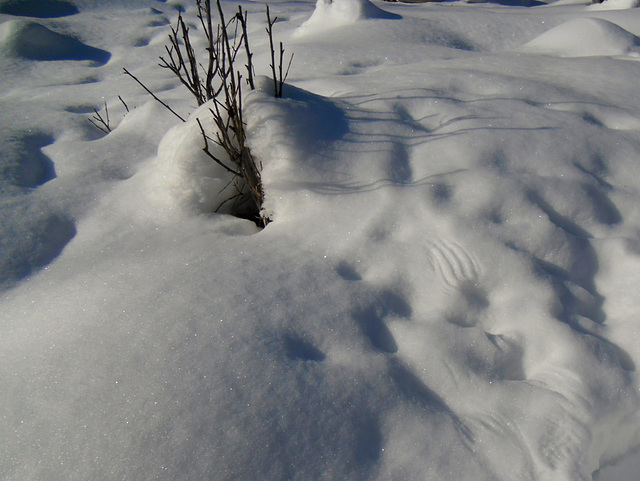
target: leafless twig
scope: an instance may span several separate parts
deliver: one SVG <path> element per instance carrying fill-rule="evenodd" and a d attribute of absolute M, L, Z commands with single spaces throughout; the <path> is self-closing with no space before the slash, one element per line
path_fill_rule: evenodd
<path fill-rule="evenodd" d="M 194 97 L 199 105 L 211 100 L 210 110 L 215 127 L 215 134 L 208 135 L 199 119 L 197 121 L 204 143 L 203 152 L 233 177 L 228 185 L 233 185 L 236 192 L 223 202 L 219 208 L 232 201 L 231 211 L 238 215 L 252 218 L 258 225 L 266 225 L 268 219 L 262 218 L 260 212 L 264 196 L 260 171 L 261 167 L 255 160 L 247 144 L 245 125 L 242 115 L 242 75 L 236 66 L 236 60 L 240 51 L 244 50 L 246 57 L 246 81 L 250 89 L 255 90 L 253 58 L 248 39 L 247 14 L 240 5 L 236 14 L 227 22 L 220 0 L 215 0 L 214 7 L 211 0 L 196 0 L 197 16 L 207 41 L 204 62 L 200 62 L 191 40 L 191 33 L 180 12 L 175 27 L 170 28 L 169 43 L 165 48 L 166 55 L 160 57 L 160 66 L 172 72 Z M 291 54 L 287 68 L 283 72 L 284 58 L 284 46 L 279 42 L 279 58 L 277 64 L 273 38 L 273 26 L 278 17 L 272 20 L 268 5 L 266 10 L 271 54 L 271 67 L 274 83 L 274 93 L 277 98 L 282 97 L 283 85 L 288 75 L 293 57 Z M 125 68 L 124 73 L 131 77 L 155 99 L 180 119 L 185 120 L 156 96 L 137 78 Z M 220 147 L 226 154 L 224 158 L 213 153 L 211 143 Z M 217 9 L 217 24 L 214 29 L 213 8 Z"/>
<path fill-rule="evenodd" d="M 88 119 L 90 123 L 100 130 L 106 134 L 111 132 L 110 122 L 108 109 L 106 101 L 104 101 L 104 105 L 105 117 L 103 117 L 99 111 L 95 107 L 94 110 L 95 116 L 94 114 L 93 118 Z"/>
<path fill-rule="evenodd" d="M 269 6 L 266 6 L 267 25 L 266 29 L 269 39 L 271 58 L 270 68 L 271 66 L 274 88 L 274 96 L 277 98 L 282 98 L 284 81 L 286 81 L 293 58 L 293 53 L 291 56 L 285 73 L 283 75 L 283 68 L 284 54 L 285 50 L 281 41 L 279 44 L 279 61 L 276 67 L 275 50 L 273 36 L 273 25 L 277 22 L 278 17 L 271 18 Z"/>
<path fill-rule="evenodd" d="M 129 113 L 129 111 L 130 111 L 128 106 L 119 94 L 118 97 L 118 98 L 125 108 L 126 112 Z"/>
<path fill-rule="evenodd" d="M 130 77 L 134 80 L 150 95 L 157 101 L 166 108 L 178 118 L 185 123 L 185 119 L 178 114 L 173 109 L 160 99 L 136 77 L 132 74 L 125 68 L 123 68 L 124 73 Z"/>

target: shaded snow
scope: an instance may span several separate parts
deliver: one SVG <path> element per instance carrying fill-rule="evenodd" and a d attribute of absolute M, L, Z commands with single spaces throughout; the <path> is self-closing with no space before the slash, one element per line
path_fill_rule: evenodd
<path fill-rule="evenodd" d="M 0 3 L 0 13 L 21 16 L 41 18 L 54 18 L 77 14 L 79 12 L 76 6 L 71 2 L 63 0 L 49 0 L 45 1 L 33 0 L 2 0 Z"/>
<path fill-rule="evenodd" d="M 106 63 L 110 56 L 108 52 L 88 46 L 73 38 L 53 32 L 39 23 L 19 19 L 6 21 L 0 25 L 0 45 L 6 54 L 23 57 L 32 60 L 92 60 L 101 64 Z"/>

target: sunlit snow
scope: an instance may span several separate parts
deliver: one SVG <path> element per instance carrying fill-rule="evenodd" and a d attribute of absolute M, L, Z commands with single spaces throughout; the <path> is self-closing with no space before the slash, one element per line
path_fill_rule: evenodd
<path fill-rule="evenodd" d="M 214 212 L 227 199 L 228 174 L 204 154 L 197 118 L 214 131 L 207 104 L 199 108 L 178 80 L 157 64 L 180 8 L 200 53 L 207 47 L 191 0 L 0 0 L 0 478 L 8 480 L 222 480 L 637 481 L 640 443 L 640 301 L 640 11 L 635 0 L 610 0 L 594 5 L 575 0 L 546 4 L 534 1 L 394 3 L 363 0 L 271 1 L 275 36 L 294 57 L 282 100 L 272 97 L 264 2 L 245 1 L 258 88 L 244 91 L 243 110 L 251 151 L 262 167 L 266 213 L 273 221 L 261 231 L 253 222 Z M 131 72 L 188 121 L 181 122 L 122 71 Z M 108 134 L 89 124 L 95 108 L 110 124 Z M 224 9 L 232 16 L 238 3 L 224 0 Z"/>

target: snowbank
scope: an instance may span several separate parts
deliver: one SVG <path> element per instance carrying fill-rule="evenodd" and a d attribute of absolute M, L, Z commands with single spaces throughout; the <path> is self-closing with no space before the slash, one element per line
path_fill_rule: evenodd
<path fill-rule="evenodd" d="M 157 159 L 147 167 L 141 177 L 144 177 L 145 188 L 152 204 L 156 205 L 160 212 L 165 208 L 169 210 L 176 208 L 193 212 L 208 213 L 214 212 L 236 193 L 231 183 L 234 177 L 221 166 L 215 163 L 203 152 L 204 142 L 198 123 L 198 119 L 214 139 L 215 126 L 210 110 L 212 106 L 210 102 L 201 106 L 190 116 L 187 122 L 179 124 L 166 133 L 159 145 Z M 226 159 L 226 154 L 222 148 L 209 141 L 209 146 L 211 153 L 221 159 Z"/>
<path fill-rule="evenodd" d="M 368 0 L 317 0 L 315 9 L 311 17 L 298 28 L 295 33 L 296 36 L 302 36 L 335 28 L 352 24 L 359 21 L 369 19 L 381 19 L 398 18 L 397 16 L 389 13 L 381 9 Z"/>
<path fill-rule="evenodd" d="M 632 8 L 637 8 L 640 4 L 639 0 L 605 0 L 601 3 L 595 4 L 590 6 L 590 9 L 595 10 L 622 10 Z"/>
<path fill-rule="evenodd" d="M 14 19 L 0 24 L 0 45 L 6 54 L 32 60 L 91 60 L 96 65 L 102 65 L 110 59 L 110 53 L 84 44 L 75 38 L 54 32 L 38 23 L 21 19 Z"/>
<path fill-rule="evenodd" d="M 609 56 L 630 55 L 638 56 L 640 52 L 640 38 L 611 22 L 603 19 L 595 18 L 581 18 L 566 22 L 548 31 L 525 44 L 520 50 L 524 52 L 554 55 L 566 57 Z"/>

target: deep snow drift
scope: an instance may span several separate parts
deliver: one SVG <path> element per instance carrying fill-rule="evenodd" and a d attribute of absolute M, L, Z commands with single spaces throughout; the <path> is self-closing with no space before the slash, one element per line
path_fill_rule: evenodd
<path fill-rule="evenodd" d="M 0 2 L 0 229 L 0 475 L 6 480 L 458 480 L 558 480 L 635 481 L 639 446 L 640 276 L 640 97 L 638 93 L 640 13 L 628 0 L 591 6 L 574 2 L 529 6 L 486 4 L 396 4 L 349 0 L 271 3 L 276 35 L 295 56 L 283 99 L 274 99 L 264 77 L 255 91 L 245 91 L 244 111 L 251 150 L 264 167 L 265 209 L 274 221 L 261 231 L 251 222 L 212 212 L 228 179 L 205 157 L 195 117 L 213 129 L 207 114 L 157 62 L 179 7 L 193 30 L 198 48 L 204 48 L 192 2 L 145 0 L 8 1 Z M 263 3 L 244 2 L 258 75 L 270 73 Z M 125 66 L 188 120 L 182 123 L 121 72 Z M 106 102 L 112 131 L 106 135 L 87 122 L 96 108 L 106 118 Z"/>

